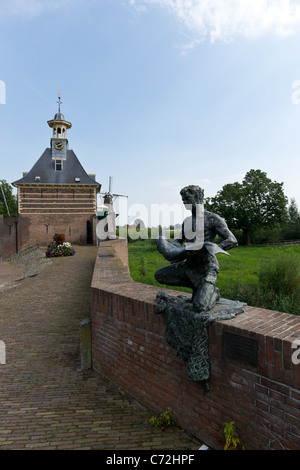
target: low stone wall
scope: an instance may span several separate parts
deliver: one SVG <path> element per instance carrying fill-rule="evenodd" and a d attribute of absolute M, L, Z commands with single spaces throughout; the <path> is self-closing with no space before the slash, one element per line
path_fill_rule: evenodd
<path fill-rule="evenodd" d="M 128 269 L 116 252 L 125 253 L 125 241 L 118 240 L 99 244 L 92 283 L 92 306 L 91 311 L 93 368 L 111 379 L 128 392 L 160 414 L 170 406 L 179 425 L 194 435 L 211 448 L 222 449 L 224 445 L 224 422 L 234 421 L 241 442 L 248 450 L 281 449 L 300 449 L 300 366 L 299 361 L 300 355 L 295 348 L 295 341 L 300 339 L 300 318 L 293 315 L 246 306 L 244 312 L 229 320 L 213 322 L 208 328 L 210 364 L 209 390 L 201 383 L 191 382 L 187 377 L 187 364 L 176 356 L 176 351 L 166 342 L 164 319 L 155 313 L 157 292 L 164 289 L 133 282 Z M 170 294 L 178 295 L 178 292 L 166 290 Z"/>

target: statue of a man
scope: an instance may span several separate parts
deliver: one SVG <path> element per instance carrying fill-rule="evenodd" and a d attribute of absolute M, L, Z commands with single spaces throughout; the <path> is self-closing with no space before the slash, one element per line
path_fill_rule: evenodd
<path fill-rule="evenodd" d="M 216 282 L 219 271 L 219 264 L 215 253 L 228 254 L 226 250 L 239 246 L 237 240 L 228 227 L 224 219 L 219 216 L 204 209 L 204 191 L 198 186 L 187 186 L 180 191 L 183 202 L 187 209 L 191 209 L 192 215 L 183 221 L 182 238 L 173 244 L 160 236 L 156 241 L 159 251 L 171 264 L 156 271 L 155 278 L 159 283 L 172 286 L 188 287 L 192 289 L 192 301 L 194 310 L 198 312 L 205 312 L 211 309 L 219 298 L 219 292 L 216 286 Z M 217 245 L 214 241 L 218 234 L 223 240 Z"/>

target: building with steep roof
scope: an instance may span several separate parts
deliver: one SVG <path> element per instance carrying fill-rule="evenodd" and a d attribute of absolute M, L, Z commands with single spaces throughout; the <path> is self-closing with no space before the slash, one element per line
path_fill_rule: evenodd
<path fill-rule="evenodd" d="M 47 122 L 52 131 L 52 136 L 50 142 L 50 148 L 46 148 L 29 172 L 23 173 L 23 177 L 12 184 L 18 189 L 18 204 L 21 226 L 27 226 L 27 231 L 22 230 L 22 238 L 21 243 L 22 247 L 33 244 L 49 243 L 55 233 L 65 233 L 67 240 L 73 243 L 94 243 L 94 233 L 95 219 L 97 211 L 97 194 L 102 186 L 97 182 L 94 174 L 88 174 L 82 166 L 74 151 L 70 149 L 67 137 L 67 132 L 72 126 L 71 122 L 66 121 L 60 109 L 61 105 L 61 99 L 59 95 L 58 111 L 52 120 Z"/>

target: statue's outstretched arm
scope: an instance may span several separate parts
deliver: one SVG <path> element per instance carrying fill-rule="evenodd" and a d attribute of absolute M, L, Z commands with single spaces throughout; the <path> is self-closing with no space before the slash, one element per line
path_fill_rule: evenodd
<path fill-rule="evenodd" d="M 217 245 L 224 250 L 229 250 L 238 246 L 238 244 L 237 240 L 233 234 L 229 229 L 225 220 L 218 216 L 217 218 L 216 225 L 216 233 L 222 238 L 223 238 L 222 242 Z"/>
<path fill-rule="evenodd" d="M 157 247 L 159 252 L 163 255 L 165 259 L 171 262 L 175 262 L 184 260 L 187 256 L 187 251 L 185 246 L 177 246 L 173 244 L 166 239 L 165 239 L 160 236 L 156 239 L 156 241 Z"/>

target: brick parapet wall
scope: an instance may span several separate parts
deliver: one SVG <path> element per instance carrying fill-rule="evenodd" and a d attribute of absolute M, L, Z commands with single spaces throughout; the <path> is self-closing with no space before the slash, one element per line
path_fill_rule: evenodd
<path fill-rule="evenodd" d="M 16 224 L 18 224 L 18 217 L 8 217 L 2 218 L 1 216 L 0 223 L 0 257 L 5 258 L 9 257 L 13 254 L 15 254 L 18 248 L 17 243 L 18 243 L 17 239 L 17 235 L 18 227 Z"/>
<path fill-rule="evenodd" d="M 157 292 L 165 289 L 133 282 L 128 270 L 116 253 L 121 250 L 122 241 L 101 243 L 96 260 L 92 284 L 92 307 L 91 311 L 93 368 L 105 375 L 157 412 L 163 412 L 168 406 L 172 409 L 179 425 L 213 448 L 222 448 L 224 444 L 224 421 L 235 421 L 239 436 L 246 449 L 300 449 L 300 365 L 292 363 L 293 341 L 300 339 L 300 318 L 293 315 L 246 306 L 243 313 L 230 320 L 214 322 L 209 328 L 210 378 L 208 391 L 202 384 L 189 381 L 187 377 L 187 364 L 178 358 L 175 350 L 165 341 L 165 326 L 163 318 L 155 313 Z M 241 342 L 253 341 L 257 348 L 257 357 L 254 364 L 249 363 L 247 357 L 232 355 L 226 349 L 225 339 L 229 333 Z M 115 251 L 114 242 L 119 245 Z M 169 294 L 178 292 L 167 290 Z"/>

